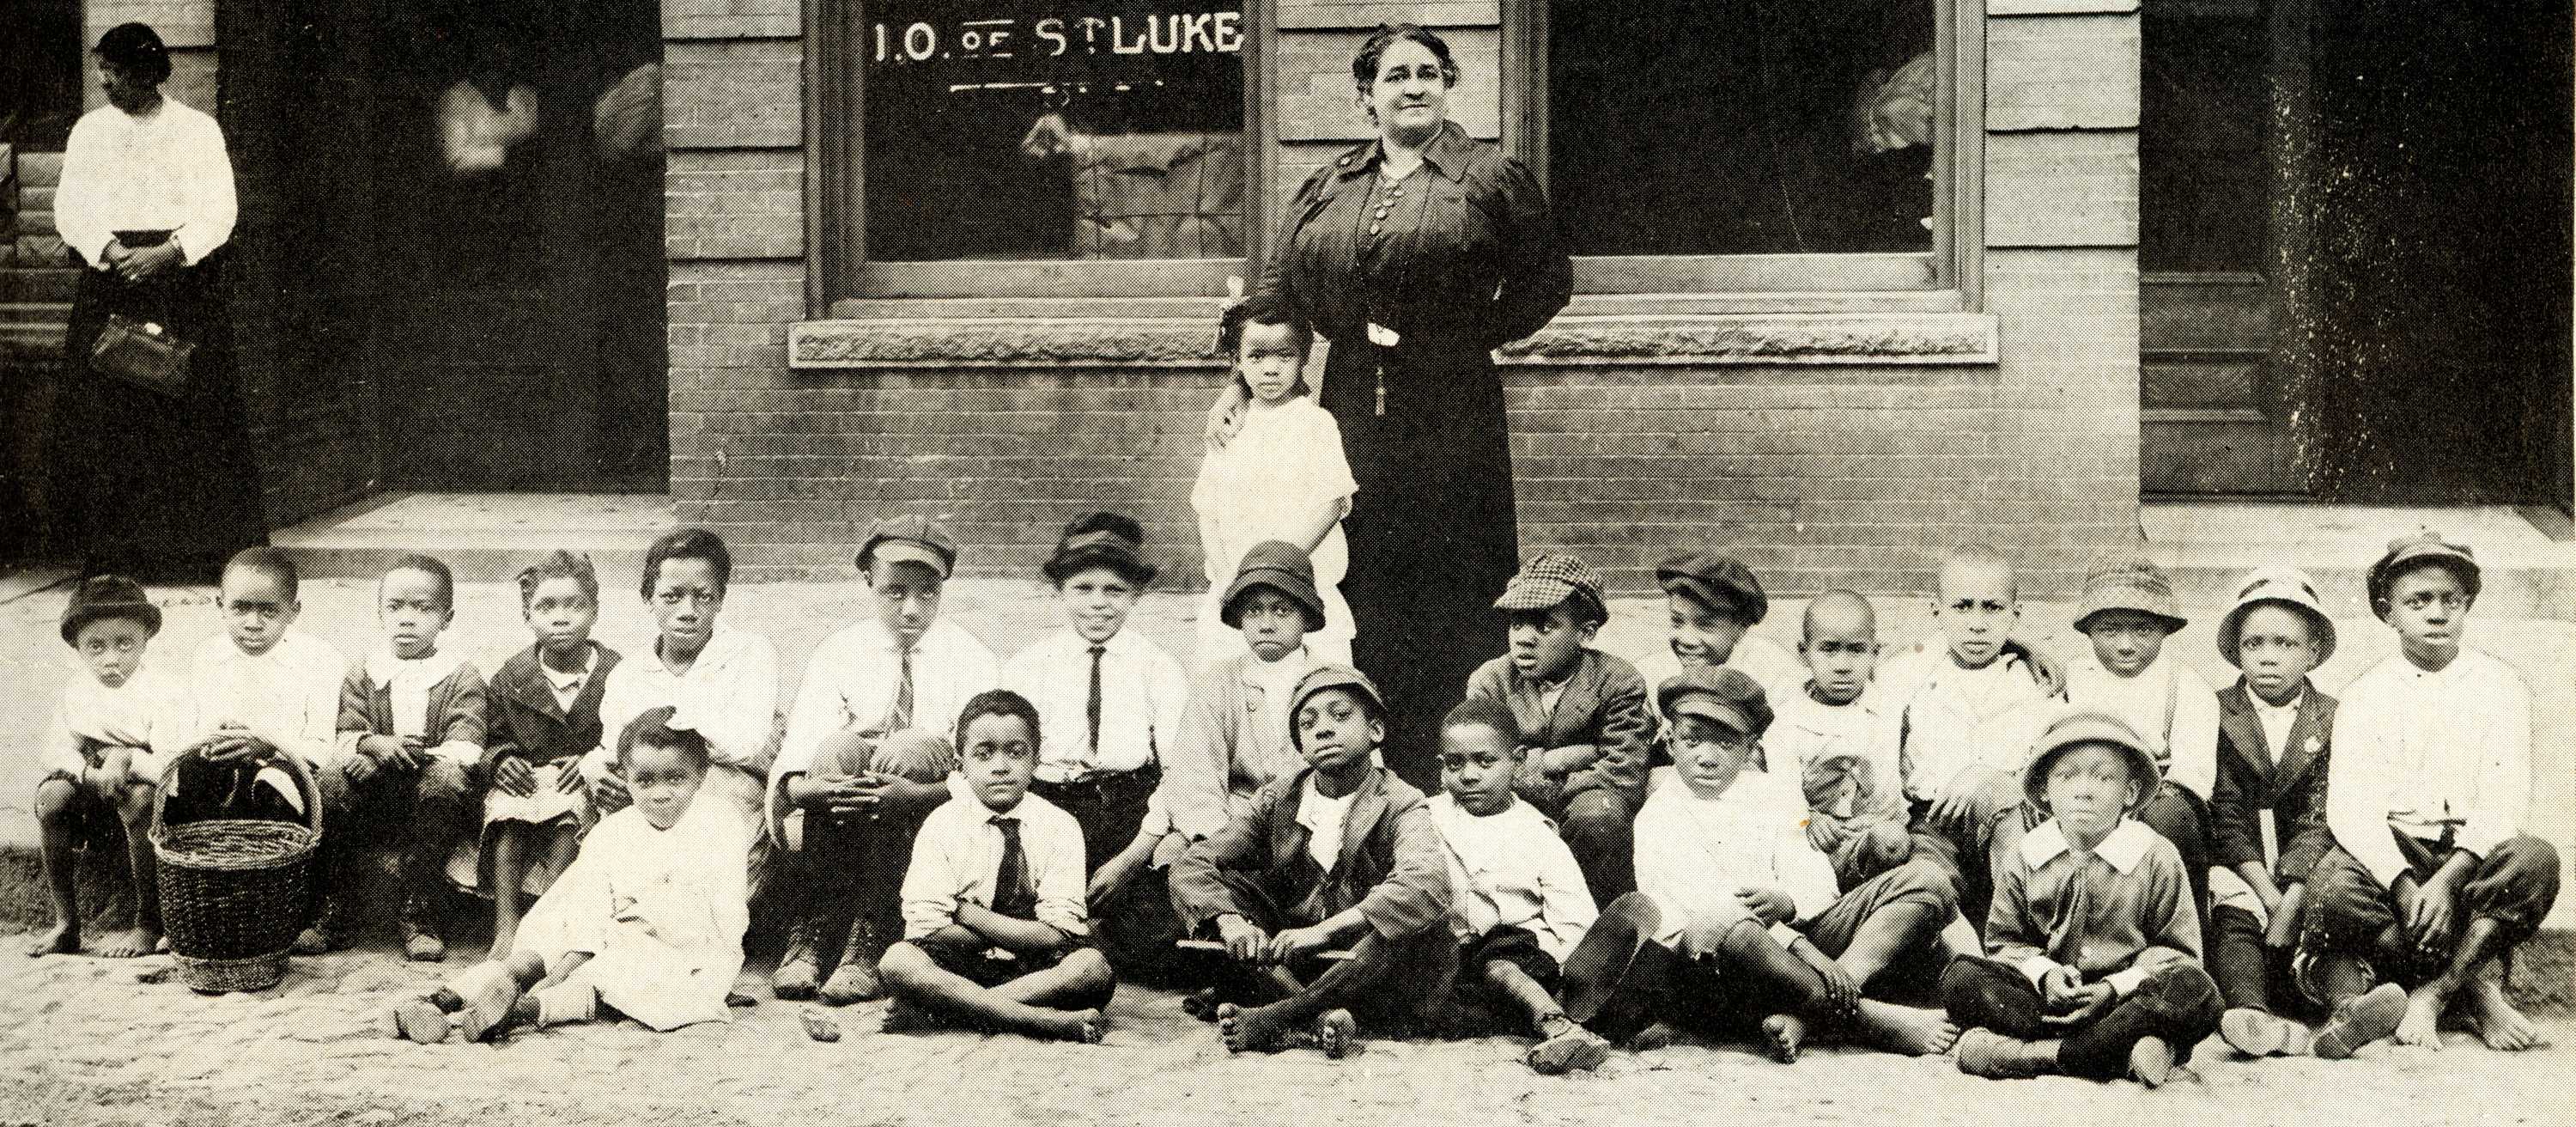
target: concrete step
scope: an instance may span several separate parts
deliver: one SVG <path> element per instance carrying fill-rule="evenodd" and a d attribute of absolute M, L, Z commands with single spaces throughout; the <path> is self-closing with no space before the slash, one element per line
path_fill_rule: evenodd
<path fill-rule="evenodd" d="M 68 301 L 0 302 L 0 324 L 61 324 L 66 321 L 71 306 Z"/>
<path fill-rule="evenodd" d="M 22 237 L 33 235 L 57 235 L 54 213 L 51 209 L 39 210 L 22 206 L 15 217 L 15 232 Z"/>
<path fill-rule="evenodd" d="M 59 184 L 63 155 L 58 152 L 37 152 L 19 151 L 14 154 L 17 168 L 17 177 L 22 191 L 35 188 L 53 188 Z"/>
<path fill-rule="evenodd" d="M 2479 617 L 2576 621 L 2576 543 L 2553 540 L 2514 508 L 2499 506 L 2444 508 L 2241 502 L 2150 502 L 2142 506 L 2141 519 L 2150 554 L 2173 572 L 2179 598 L 2186 607 L 2222 608 L 2232 603 L 2238 578 L 2255 566 L 2274 564 L 2300 567 L 2316 579 L 2327 608 L 2338 617 L 2372 618 L 2365 594 L 2365 575 L 2391 539 L 2430 528 L 2473 548 L 2482 565 L 2482 591 L 2476 609 Z"/>
<path fill-rule="evenodd" d="M 13 266 L 51 268 L 68 266 L 68 252 L 65 242 L 57 235 L 49 231 L 44 233 L 19 233 L 14 241 L 14 256 Z"/>
<path fill-rule="evenodd" d="M 52 211 L 57 189 L 54 185 L 33 186 L 21 183 L 18 204 L 21 211 Z"/>
<path fill-rule="evenodd" d="M 272 534 L 272 543 L 293 553 L 306 578 L 374 579 L 404 553 L 425 552 L 446 561 L 460 582 L 505 581 L 556 547 L 590 556 L 605 590 L 633 590 L 640 576 L 644 552 L 653 538 L 677 524 L 669 497 L 646 494 L 471 494 L 397 493 L 370 499 Z"/>
<path fill-rule="evenodd" d="M 79 271 L 67 267 L 49 266 L 12 266 L 0 269 L 0 305 L 68 303 L 73 300 L 79 281 Z"/>

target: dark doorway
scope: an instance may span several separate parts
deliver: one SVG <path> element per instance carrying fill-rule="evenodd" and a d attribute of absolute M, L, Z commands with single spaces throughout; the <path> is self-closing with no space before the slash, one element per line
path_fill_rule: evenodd
<path fill-rule="evenodd" d="M 224 84 L 261 167 L 242 157 L 246 208 L 267 222 L 244 239 L 257 244 L 276 309 L 272 381 L 285 431 L 322 431 L 341 418 L 371 434 L 368 489 L 660 491 L 667 479 L 667 365 L 659 108 L 659 10 L 655 0 L 579 0 L 565 3 L 368 0 L 233 0 L 226 21 Z"/>
<path fill-rule="evenodd" d="M 6 65 L 0 67 L 0 144 L 15 146 L 22 151 L 59 152 L 82 109 L 86 55 L 79 0 L 0 0 L 0 42 L 7 42 Z"/>

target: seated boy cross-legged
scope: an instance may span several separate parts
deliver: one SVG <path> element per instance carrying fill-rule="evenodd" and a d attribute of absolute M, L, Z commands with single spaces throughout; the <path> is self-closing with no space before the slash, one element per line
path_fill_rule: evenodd
<path fill-rule="evenodd" d="M 992 690 L 970 699 L 960 717 L 957 736 L 965 792 L 936 809 L 922 824 L 902 886 L 905 938 L 885 951 L 879 970 L 896 1003 L 887 1016 L 890 1028 L 940 1020 L 1045 1038 L 1097 1043 L 1106 1029 L 1101 1012 L 1115 991 L 1107 958 L 1086 943 L 1084 849 L 1075 817 L 1029 791 L 1039 756 L 1040 727 L 1037 711 L 1026 699 L 1008 690 Z"/>
<path fill-rule="evenodd" d="M 1956 1033 L 1939 1013 L 1892 1004 L 1865 994 L 1890 968 L 1931 950 L 1934 939 L 1956 910 L 1954 886 L 1936 865 L 1908 862 L 1838 897 L 1831 862 L 1808 842 L 1802 827 L 1806 805 L 1795 781 L 1748 768 L 1773 717 L 1762 688 L 1739 670 L 1699 667 L 1667 680 L 1657 689 L 1679 785 L 1661 788 L 1638 817 L 1638 892 L 1615 901 L 1567 961 L 1566 1011 L 1600 1031 L 1625 1036 L 1650 1019 L 1730 1029 L 1757 1022 L 1779 1060 L 1794 1061 L 1811 1032 L 1847 1032 L 1878 1047 L 1915 1056 L 1946 1051 Z"/>
<path fill-rule="evenodd" d="M 1444 924 L 1451 898 L 1444 847 L 1429 807 L 1420 793 L 1375 763 L 1385 733 L 1384 708 L 1374 684 L 1354 668 L 1328 664 L 1306 674 L 1290 696 L 1295 742 L 1307 767 L 1263 788 L 1247 811 L 1183 854 L 1171 873 L 1172 899 L 1186 933 L 1212 931 L 1226 948 L 1215 1013 L 1228 1051 L 1275 1051 L 1305 1041 L 1338 1058 L 1350 1050 L 1357 1027 L 1354 1008 L 1373 1019 L 1416 1020 L 1428 1000 L 1444 997 L 1459 952 L 1455 937 Z M 1324 957 L 1345 948 L 1347 958 Z"/>
<path fill-rule="evenodd" d="M 2531 694 L 2519 672 L 2461 641 L 2480 586 L 2480 571 L 2469 549 L 2428 533 L 2395 541 L 2366 577 L 2373 611 L 2397 633 L 2400 651 L 2352 681 L 2334 718 L 2326 816 L 2334 845 L 2312 872 L 2301 950 L 2312 988 L 2352 1022 L 2332 1022 L 2317 1038 L 2318 1055 L 2344 1056 L 2359 1042 L 2392 1032 L 2400 1043 L 2439 1048 L 2439 1022 L 2455 1004 L 2491 1048 L 2516 1052 L 2544 1044 L 2539 1030 L 2505 998 L 2500 963 L 2546 919 L 2560 889 L 2560 861 L 2553 846 L 2522 831 L 2531 793 Z M 2357 1033 L 2337 1032 L 2339 1023 L 2364 1027 Z"/>
<path fill-rule="evenodd" d="M 2105 1080 L 2125 1075 L 2156 1087 L 2218 1026 L 2221 1008 L 2215 984 L 2199 963 L 2200 925 L 2180 856 L 2172 844 L 2133 817 L 2158 792 L 2157 766 L 2143 739 L 2120 718 L 2102 711 L 2074 710 L 2048 725 L 2023 775 L 2026 794 L 2049 817 L 1996 857 L 1994 895 L 1985 935 L 1988 956 L 1955 959 L 1942 978 L 1950 1017 L 1965 1030 L 1956 1047 L 1961 1071 L 1991 1078 L 2019 1078 L 2055 1073 Z"/>
<path fill-rule="evenodd" d="M 1512 714 L 1497 702 L 1471 700 L 1452 710 L 1443 722 L 1441 755 L 1443 793 L 1428 800 L 1448 853 L 1453 898 L 1449 924 L 1461 943 L 1448 1031 L 1461 1035 L 1533 1030 L 1544 1040 L 1524 1058 L 1538 1072 L 1552 1074 L 1593 1068 L 1605 1057 L 1609 1043 L 1572 1021 L 1552 996 L 1561 963 L 1598 914 L 1575 857 L 1548 819 L 1513 794 L 1514 775 L 1532 752 L 1522 745 Z"/>

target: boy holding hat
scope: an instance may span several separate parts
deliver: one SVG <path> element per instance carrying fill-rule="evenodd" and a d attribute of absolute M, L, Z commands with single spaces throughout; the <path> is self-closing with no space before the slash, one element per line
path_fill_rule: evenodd
<path fill-rule="evenodd" d="M 1466 682 L 1465 699 L 1490 701 L 1510 709 L 1530 750 L 1516 774 L 1514 791 L 1560 825 L 1595 897 L 1605 902 L 1635 888 L 1630 823 L 1645 798 L 1645 771 L 1656 722 L 1647 705 L 1647 685 L 1633 665 L 1591 647 L 1608 614 L 1598 574 L 1577 556 L 1544 553 L 1525 564 L 1493 605 L 1509 614 L 1508 653 L 1481 666 Z"/>
<path fill-rule="evenodd" d="M 1679 785 L 1660 788 L 1637 818 L 1639 892 L 1618 900 L 1567 960 L 1567 1011 L 1605 1034 L 1630 1034 L 1636 1017 L 1707 1018 L 1758 1024 L 1778 1060 L 1794 1061 L 1811 1031 L 1843 1031 L 1887 1050 L 1916 1055 L 1946 1051 L 1957 1032 L 1938 1014 L 1865 997 L 1866 988 L 1902 959 L 1924 951 L 1957 909 L 1951 882 L 1927 866 L 1899 866 L 1840 896 L 1830 861 L 1805 838 L 1805 799 L 1796 779 L 1750 769 L 1773 717 L 1764 689 L 1739 670 L 1697 666 L 1665 681 L 1657 690 Z M 1651 959 L 1672 969 L 1637 976 L 1641 943 L 1651 943 L 1680 957 Z M 1644 1012 L 1623 1021 L 1614 995 L 1645 998 Z"/>
<path fill-rule="evenodd" d="M 2494 966 L 2537 929 L 2554 903 L 2561 876 L 2556 849 L 2523 831 L 2531 790 L 2531 696 L 2520 673 L 2461 640 L 2480 587 L 2480 570 L 2469 548 L 2428 532 L 2395 540 L 2366 576 L 2372 610 L 2396 632 L 2400 650 L 2352 681 L 2334 718 L 2326 816 L 2334 844 L 2312 872 L 2302 946 L 2314 984 L 2328 1001 L 2367 997 L 2366 990 L 2410 989 L 2395 1035 L 2401 1043 L 2440 1047 L 2438 1023 L 2455 1003 L 2490 1048 L 2521 1051 L 2544 1043 L 2536 1027 L 2508 1003 Z"/>
<path fill-rule="evenodd" d="M 1451 899 L 1445 848 L 1424 795 L 1377 763 L 1386 728 L 1384 706 L 1373 682 L 1352 667 L 1326 664 L 1302 677 L 1290 698 L 1293 738 L 1305 767 L 1263 787 L 1243 814 L 1184 852 L 1170 874 L 1173 905 L 1187 933 L 1211 932 L 1225 947 L 1224 970 L 1216 976 L 1214 1016 L 1229 1051 L 1271 1051 L 1311 1042 L 1336 1059 L 1348 1052 L 1357 1029 L 1353 1009 L 1379 1020 L 1416 1020 L 1425 1004 L 1447 998 L 1459 948 L 1446 923 Z"/>
<path fill-rule="evenodd" d="M 2097 1079 L 2133 1078 L 2156 1087 L 2218 1026 L 2220 1006 L 2215 985 L 2200 964 L 2201 930 L 2179 854 L 2171 843 L 2132 817 L 2156 794 L 2159 768 L 2142 738 L 2114 713 L 2078 708 L 2059 717 L 2044 730 L 2021 778 L 2026 796 L 2048 818 L 1995 857 L 1995 891 L 1985 933 L 1987 956 L 1958 958 L 1942 976 L 1943 993 L 1951 1018 L 1966 1031 L 1956 1045 L 1960 1071 L 1999 1080 L 2058 1073 Z"/>
<path fill-rule="evenodd" d="M 801 859 L 793 869 L 800 909 L 772 984 L 781 999 L 813 997 L 827 957 L 826 940 L 847 934 L 836 966 L 819 988 L 825 1002 L 844 1004 L 880 994 L 877 959 L 900 934 L 899 887 L 922 818 L 952 797 L 948 781 L 957 759 L 943 728 L 973 697 L 998 685 L 998 665 L 991 651 L 964 629 L 938 617 L 944 586 L 956 562 L 956 543 L 945 529 L 923 517 L 906 514 L 874 522 L 854 559 L 869 585 L 872 615 L 833 634 L 816 649 L 802 681 L 771 776 L 768 809 L 772 840 Z"/>
<path fill-rule="evenodd" d="M 162 940 L 154 854 L 147 833 L 163 755 L 188 746 L 188 712 L 183 684 L 175 677 L 143 666 L 146 650 L 162 624 L 162 613 L 133 579 L 101 574 L 76 585 L 60 622 L 60 636 L 79 658 L 85 673 L 67 683 L 40 747 L 46 770 L 33 805 L 41 833 L 41 859 L 57 924 L 34 943 L 30 955 L 79 953 L 83 918 L 77 901 L 75 850 L 107 846 L 122 827 L 135 906 L 132 930 L 108 941 L 98 953 L 112 959 L 150 955 Z"/>
<path fill-rule="evenodd" d="M 1143 529 L 1134 518 L 1116 512 L 1091 512 L 1070 521 L 1041 571 L 1056 592 L 1068 626 L 1033 643 L 1004 664 L 1001 683 L 1035 704 L 1044 730 L 1032 791 L 1071 814 L 1083 830 L 1090 899 L 1095 906 L 1114 895 L 1133 867 L 1103 869 L 1146 827 L 1160 832 L 1161 817 L 1149 828 L 1148 806 L 1163 774 L 1161 748 L 1179 738 L 1189 692 L 1188 672 L 1165 649 L 1141 633 L 1124 630 L 1130 615 L 1159 570 L 1142 556 Z"/>
<path fill-rule="evenodd" d="M 2229 1008 L 2222 1017 L 2221 1034 L 2241 1052 L 2256 1056 L 2308 1051 L 2308 1028 L 2281 1016 L 2275 983 L 2285 979 L 2311 872 L 2333 842 L 2325 821 L 2329 745 L 2337 701 L 2316 689 L 2307 675 L 2334 651 L 2335 633 L 2310 577 L 2294 568 L 2258 568 L 2240 580 L 2237 599 L 2216 628 L 2219 653 L 2243 672 L 2237 683 L 2219 692 L 2218 773 L 2210 805 L 2212 862 L 2235 876 L 2242 888 L 2217 890 L 2207 923 L 2208 965 Z"/>
<path fill-rule="evenodd" d="M 2137 818 L 2174 844 L 2183 859 L 2196 906 L 2206 913 L 2211 881 L 2207 804 L 2216 780 L 2220 711 L 2214 690 L 2199 673 L 2161 650 L 2166 639 L 2185 626 L 2168 574 L 2145 558 L 2119 557 L 2098 561 L 2088 572 L 2074 625 L 2092 644 L 2067 670 L 2068 703 L 2117 715 L 2142 738 L 2156 759 L 2162 781 Z M 2006 847 L 2022 826 L 1998 826 L 1998 849 Z M 2224 880 L 2233 892 L 2236 879 L 2231 871 Z"/>

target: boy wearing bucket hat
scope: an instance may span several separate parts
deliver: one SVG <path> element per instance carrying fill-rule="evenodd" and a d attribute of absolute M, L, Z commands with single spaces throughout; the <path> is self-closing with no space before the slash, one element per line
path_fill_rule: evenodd
<path fill-rule="evenodd" d="M 147 834 L 163 756 L 186 747 L 188 718 L 183 686 L 177 678 L 143 666 L 147 647 L 162 625 L 162 613 L 135 581 L 121 576 L 101 574 L 75 586 L 60 622 L 60 636 L 79 658 L 84 673 L 68 682 L 39 747 L 46 769 L 33 803 L 41 834 L 41 859 L 57 923 L 29 949 L 35 955 L 79 953 L 83 919 L 77 896 L 75 850 L 108 847 L 122 830 L 135 906 L 132 930 L 107 941 L 98 952 L 107 958 L 150 955 L 162 939 L 154 854 Z"/>
<path fill-rule="evenodd" d="M 1465 699 L 1494 702 L 1511 710 L 1529 750 L 1515 779 L 1514 791 L 1560 825 L 1595 897 L 1604 903 L 1635 888 L 1631 822 L 1645 799 L 1647 762 L 1655 726 L 1643 677 L 1628 662 L 1591 647 L 1608 614 L 1598 573 L 1576 556 L 1549 553 L 1528 560 L 1493 605 L 1509 615 L 1507 654 L 1484 663 L 1466 682 Z"/>
<path fill-rule="evenodd" d="M 1964 1031 L 1956 1047 L 1961 1071 L 2000 1080 L 2058 1073 L 2103 1080 L 2126 1076 L 2156 1087 L 2218 1026 L 2220 1007 L 2216 987 L 2200 963 L 2201 929 L 2180 856 L 2172 844 L 2133 818 L 2156 793 L 2159 769 L 2145 742 L 2123 719 L 2109 712 L 2076 708 L 2055 719 L 2040 736 L 2021 778 L 2028 799 L 2049 816 L 1995 859 L 1995 893 L 1985 932 L 1987 956 L 1956 959 L 1942 976 L 1943 995 L 1951 1017 Z"/>
<path fill-rule="evenodd" d="M 1003 664 L 1001 682 L 1036 705 L 1044 728 L 1033 791 L 1071 814 L 1083 829 L 1090 897 L 1096 906 L 1112 898 L 1135 870 L 1134 864 L 1114 864 L 1144 828 L 1160 833 L 1164 819 L 1148 811 L 1164 770 L 1161 749 L 1180 737 L 1189 691 L 1188 671 L 1143 632 L 1127 630 L 1128 619 L 1159 570 L 1143 556 L 1143 528 L 1134 518 L 1117 512 L 1089 512 L 1071 520 L 1040 572 L 1053 586 L 1068 625 L 1028 646 Z"/>
<path fill-rule="evenodd" d="M 2097 562 L 2088 572 L 2073 625 L 2091 644 L 2067 669 L 2068 703 L 2117 715 L 2144 739 L 2157 760 L 2162 783 L 2137 818 L 2177 847 L 2191 881 L 2195 903 L 2205 919 L 2210 889 L 2207 803 L 2216 781 L 2220 712 L 2214 688 L 2196 671 L 2162 650 L 2166 640 L 2185 626 L 2169 576 L 2151 560 L 2135 557 L 2113 557 Z"/>
<path fill-rule="evenodd" d="M 1170 918 L 1168 872 L 1188 846 L 1213 836 L 1250 807 L 1262 786 L 1296 772 L 1303 762 L 1293 742 L 1288 702 L 1298 681 L 1324 660 L 1305 640 L 1330 618 L 1306 552 L 1286 541 L 1266 541 L 1249 549 L 1217 600 L 1219 621 L 1236 633 L 1238 651 L 1223 659 L 1201 665 L 1190 681 L 1187 704 L 1177 738 L 1160 751 L 1165 772 L 1152 802 L 1160 816 L 1152 816 L 1113 864 L 1132 869 L 1130 882 L 1111 910 L 1122 917 L 1113 932 L 1137 935 L 1137 944 L 1121 943 L 1117 952 L 1157 970 L 1170 969 L 1162 953 L 1144 949 L 1157 932 L 1166 952 L 1178 928 Z"/>
<path fill-rule="evenodd" d="M 1930 865 L 1901 865 L 1841 895 L 1830 861 L 1805 838 L 1805 797 L 1793 777 L 1750 769 L 1774 717 L 1763 688 L 1738 669 L 1690 668 L 1657 688 L 1678 782 L 1658 790 L 1636 820 L 1638 892 L 1618 899 L 1567 961 L 1567 1012 L 1608 1036 L 1632 1034 L 1639 1019 L 1680 1021 L 1715 1016 L 1728 1027 L 1758 1025 L 1778 1060 L 1794 1061 L 1811 1032 L 1841 1032 L 1876 1047 L 1913 1056 L 1946 1051 L 1956 1033 L 1940 1014 L 1867 997 L 1868 988 L 1901 961 L 1924 952 L 1956 911 L 1953 883 Z M 1641 942 L 1675 953 L 1646 960 L 1677 964 L 1660 991 L 1636 973 Z M 1635 989 L 1649 1011 L 1623 1019 L 1621 994 Z"/>
<path fill-rule="evenodd" d="M 1325 665 L 1307 673 L 1290 696 L 1294 741 L 1306 766 L 1263 787 L 1248 809 L 1213 836 L 1190 847 L 1171 869 L 1172 903 L 1186 932 L 1222 941 L 1226 957 L 1211 975 L 1215 1018 L 1229 1051 L 1275 1051 L 1301 1043 L 1315 1043 L 1333 1058 L 1348 1053 L 1358 1026 L 1353 1010 L 1373 1023 L 1417 1021 L 1425 1005 L 1447 997 L 1459 949 L 1446 923 L 1451 898 L 1446 852 L 1423 794 L 1377 764 L 1386 728 L 1384 705 L 1369 677 L 1347 666 Z"/>
<path fill-rule="evenodd" d="M 767 808 L 771 840 L 798 860 L 788 869 L 797 914 L 771 988 L 781 1000 L 814 997 L 839 1005 L 876 997 L 882 988 L 876 960 L 900 935 L 899 886 L 921 821 L 948 799 L 957 756 L 945 728 L 970 699 L 999 685 L 999 663 L 982 641 L 939 614 L 946 583 L 957 561 L 957 545 L 946 529 L 922 516 L 903 515 L 876 520 L 854 556 L 867 583 L 869 615 L 826 638 L 808 662 L 770 778 Z"/>
<path fill-rule="evenodd" d="M 2211 802 L 2212 863 L 2236 879 L 2213 872 L 2213 903 L 2207 925 L 2208 965 L 2228 1005 L 2220 1029 L 2231 1045 L 2250 1056 L 2305 1052 L 2310 1043 L 2307 1028 L 2280 1015 L 2292 995 L 2273 987 L 2286 981 L 2310 872 L 2333 842 L 2325 822 L 2329 745 L 2337 701 L 2314 687 L 2307 674 L 2334 652 L 2335 627 L 2318 600 L 2313 579 L 2296 569 L 2271 567 L 2253 570 L 2239 581 L 2237 600 L 2217 625 L 2217 650 L 2243 673 L 2236 683 L 2219 692 L 2218 774 Z"/>
<path fill-rule="evenodd" d="M 2366 576 L 2372 609 L 2396 634 L 2400 650 L 2350 683 L 2335 719 L 2326 816 L 2335 845 L 2312 872 L 2301 949 L 2319 993 L 2333 1002 L 2401 986 L 2410 992 L 2395 1034 L 2399 1042 L 2439 1047 L 2438 1023 L 2454 1004 L 2491 1048 L 2521 1051 L 2544 1043 L 2535 1025 L 2508 1003 L 2492 966 L 2533 934 L 2555 901 L 2561 874 L 2556 849 L 2523 829 L 2531 794 L 2531 695 L 2520 673 L 2461 640 L 2480 588 L 2480 570 L 2470 549 L 2428 532 L 2395 540 Z"/>

